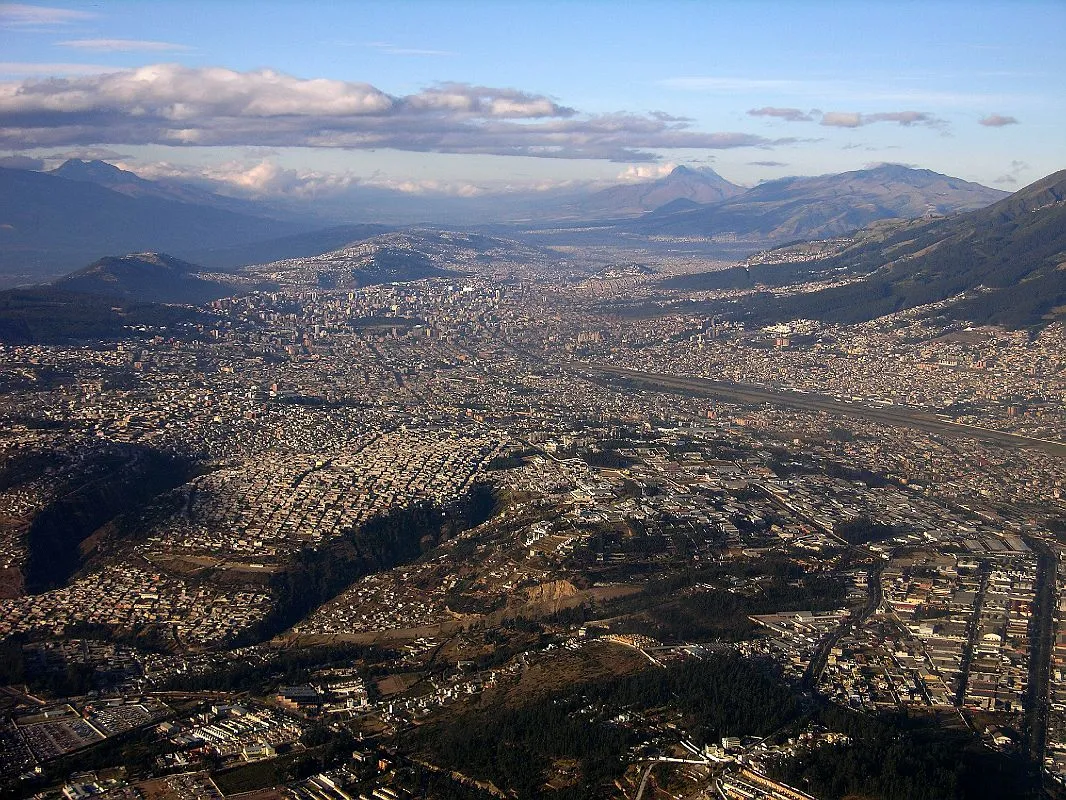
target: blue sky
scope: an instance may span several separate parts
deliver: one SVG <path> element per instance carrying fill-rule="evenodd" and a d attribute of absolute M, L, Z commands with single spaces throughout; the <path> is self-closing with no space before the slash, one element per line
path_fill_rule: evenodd
<path fill-rule="evenodd" d="M 198 176 L 254 194 L 333 191 L 356 181 L 414 191 L 466 192 L 654 176 L 675 164 L 707 165 L 744 185 L 786 175 L 836 172 L 885 161 L 911 164 L 1010 190 L 1066 166 L 1066 90 L 1061 75 L 1061 44 L 1066 28 L 1066 2 L 704 2 L 389 2 L 385 3 L 205 2 L 104 2 L 0 5 L 0 152 L 26 156 L 99 155 L 148 175 Z"/>

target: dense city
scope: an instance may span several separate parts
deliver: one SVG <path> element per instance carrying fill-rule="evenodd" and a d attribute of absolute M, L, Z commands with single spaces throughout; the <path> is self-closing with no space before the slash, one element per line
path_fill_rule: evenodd
<path fill-rule="evenodd" d="M 1053 323 L 1033 334 L 949 321 L 927 307 L 852 326 L 803 321 L 761 328 L 687 309 L 707 294 L 668 289 L 662 279 L 721 265 L 648 253 L 568 252 L 565 264 L 525 247 L 504 258 L 455 264 L 429 247 L 418 254 L 444 275 L 363 286 L 353 279 L 373 255 L 353 247 L 322 261 L 288 261 L 254 268 L 278 288 L 244 290 L 200 308 L 195 320 L 92 344 L 0 346 L 2 493 L 0 633 L 4 670 L 0 779 L 12 796 L 140 798 L 368 798 L 513 796 L 496 783 L 618 797 L 817 798 L 816 766 L 856 747 L 880 713 L 907 720 L 908 742 L 939 736 L 996 761 L 1003 775 L 1038 763 L 1046 788 L 1066 781 L 1066 510 L 1063 447 L 1066 329 Z M 559 742 L 527 741 L 523 764 L 463 757 L 465 742 L 535 713 Z M 692 686 L 721 682 L 779 705 L 693 717 L 710 700 Z M 936 425 L 888 424 L 874 412 L 888 408 L 931 415 Z M 719 381 L 776 393 L 757 403 L 714 390 Z M 572 720 L 582 720 L 603 744 L 566 745 Z M 661 373 L 692 379 L 685 389 L 638 378 Z M 831 404 L 827 411 L 798 402 L 814 395 Z M 411 237 L 389 241 L 390 251 L 419 244 Z"/>

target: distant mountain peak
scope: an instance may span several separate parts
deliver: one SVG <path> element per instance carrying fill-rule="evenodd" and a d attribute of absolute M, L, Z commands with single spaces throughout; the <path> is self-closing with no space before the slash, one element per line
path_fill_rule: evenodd
<path fill-rule="evenodd" d="M 932 172 L 930 170 L 896 162 L 882 162 L 866 167 L 864 171 L 874 172 L 875 171 L 896 173 L 897 174 L 922 173 Z"/>
<path fill-rule="evenodd" d="M 60 279 L 61 282 L 83 275 L 98 274 L 119 268 L 126 270 L 146 272 L 153 272 L 164 271 L 176 274 L 183 273 L 196 273 L 204 270 L 200 267 L 157 250 L 114 256 L 108 256 L 101 258 L 84 268 Z"/>
<path fill-rule="evenodd" d="M 581 212 L 599 215 L 617 216 L 636 215 L 655 210 L 679 200 L 685 200 L 697 205 L 715 203 L 741 194 L 744 190 L 730 182 L 708 167 L 697 168 L 681 165 L 674 168 L 669 174 L 654 180 L 613 186 L 592 195 L 580 203 Z"/>
<path fill-rule="evenodd" d="M 118 179 L 141 181 L 142 179 L 134 173 L 127 171 L 105 161 L 97 160 L 69 159 L 49 172 L 53 174 L 71 180 L 77 180 L 95 182 Z"/>
<path fill-rule="evenodd" d="M 163 266 L 180 268 L 187 271 L 191 268 L 195 270 L 199 268 L 187 262 L 159 251 L 144 251 L 146 252 L 132 253 L 117 257 L 119 260 L 137 263 L 151 264 L 158 266 Z"/>
<path fill-rule="evenodd" d="M 694 167 L 683 165 L 678 165 L 664 178 L 659 180 L 668 180 L 676 178 L 684 178 L 728 183 L 730 183 L 712 168 L 708 166 L 700 167 Z"/>

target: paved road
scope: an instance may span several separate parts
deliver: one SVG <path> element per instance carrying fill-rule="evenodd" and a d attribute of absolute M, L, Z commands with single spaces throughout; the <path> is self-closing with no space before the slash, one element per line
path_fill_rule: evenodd
<path fill-rule="evenodd" d="M 987 562 L 983 562 L 980 571 L 980 581 L 974 608 L 967 629 L 967 643 L 963 651 L 963 655 L 960 665 L 959 678 L 955 701 L 956 705 L 961 709 L 964 705 L 969 679 L 970 668 L 981 633 L 981 614 L 988 586 L 989 570 Z"/>
<path fill-rule="evenodd" d="M 1054 635 L 1053 631 L 1056 590 L 1056 558 L 1054 553 L 1046 544 L 1029 536 L 1026 540 L 1038 556 L 1038 578 L 1031 634 L 1029 693 L 1023 725 L 1026 746 L 1031 759 L 1037 766 L 1042 766 L 1045 753 L 1049 712 L 1049 690 L 1051 653 Z"/>
<path fill-rule="evenodd" d="M 877 562 L 868 570 L 867 593 L 867 601 L 862 608 L 844 623 L 825 636 L 819 643 L 808 664 L 802 680 L 804 686 L 811 691 L 816 690 L 819 679 L 826 666 L 830 652 L 845 634 L 861 626 L 879 607 L 883 599 L 881 583 L 881 574 L 885 566 L 884 562 Z"/>
<path fill-rule="evenodd" d="M 842 401 L 827 395 L 786 391 L 749 384 L 720 381 L 704 378 L 650 372 L 597 363 L 581 363 L 579 369 L 587 373 L 619 376 L 652 389 L 695 392 L 717 397 L 734 402 L 752 404 L 768 403 L 802 410 L 827 412 L 856 417 L 891 425 L 908 427 L 948 436 L 964 437 L 1005 446 L 1035 448 L 1060 457 L 1066 457 L 1066 442 L 1039 439 L 945 420 L 932 413 L 895 406 L 876 406 L 866 402 Z"/>
<path fill-rule="evenodd" d="M 646 788 L 652 770 L 656 763 L 654 762 L 648 764 L 645 770 L 635 798 L 635 800 L 641 800 Z"/>

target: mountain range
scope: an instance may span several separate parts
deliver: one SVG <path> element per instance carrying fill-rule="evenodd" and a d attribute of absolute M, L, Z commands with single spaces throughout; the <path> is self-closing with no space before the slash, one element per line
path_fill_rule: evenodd
<path fill-rule="evenodd" d="M 180 181 L 148 180 L 104 161 L 94 160 L 69 159 L 46 174 L 72 181 L 94 184 L 134 198 L 153 198 L 222 209 L 251 216 L 273 216 L 267 207 L 254 201 L 220 195 Z"/>
<path fill-rule="evenodd" d="M 59 276 L 106 254 L 162 250 L 184 256 L 194 249 L 231 246 L 267 240 L 308 230 L 308 224 L 250 215 L 207 204 L 181 201 L 144 191 L 135 196 L 84 180 L 72 180 L 59 175 L 22 170 L 0 169 L 0 277 L 7 277 L 6 283 L 35 282 Z"/>
<path fill-rule="evenodd" d="M 148 252 L 106 257 L 36 289 L 38 295 L 107 297 L 119 304 L 203 304 L 219 298 L 247 292 L 276 290 L 280 284 L 304 288 L 325 287 L 353 287 L 434 277 L 456 276 L 476 269 L 480 273 L 496 271 L 503 277 L 519 269 L 533 269 L 540 274 L 559 274 L 569 268 L 555 252 L 538 250 L 518 242 L 477 234 L 427 229 L 376 234 L 317 255 L 248 266 L 228 272 L 216 272 L 164 253 Z M 7 293 L 0 292 L 0 306 Z"/>
<path fill-rule="evenodd" d="M 1024 327 L 1066 318 L 1066 170 L 1049 176 L 985 208 L 944 217 L 883 221 L 841 239 L 789 246 L 754 257 L 745 265 L 709 273 L 684 275 L 662 281 L 662 287 L 672 290 L 755 289 L 742 300 L 704 301 L 691 309 L 740 318 L 752 325 L 807 317 L 847 324 L 929 304 L 930 312 L 975 322 Z M 325 253 L 303 255 L 220 273 L 156 251 L 103 258 L 46 286 L 0 292 L 0 338 L 9 341 L 49 341 L 101 335 L 121 335 L 130 325 L 184 319 L 196 309 L 166 311 L 161 304 L 198 304 L 245 291 L 274 289 L 280 284 L 307 286 L 355 286 L 477 271 L 507 277 L 524 274 L 566 279 L 578 269 L 558 252 L 484 234 L 428 229 L 377 232 L 376 226 L 346 226 L 273 240 L 293 252 L 305 253 L 330 240 L 348 242 Z M 836 285 L 814 292 L 776 294 L 758 289 L 831 279 Z"/>
<path fill-rule="evenodd" d="M 762 241 L 779 242 L 841 235 L 879 220 L 896 218 L 909 219 L 978 209 L 1005 197 L 1007 193 L 926 170 L 893 165 L 881 165 L 874 168 L 824 176 L 785 178 L 767 182 L 714 203 L 687 207 L 622 222 L 617 227 L 630 233 L 658 236 L 698 237 L 732 236 Z"/>
<path fill-rule="evenodd" d="M 1063 169 L 985 208 L 949 217 L 875 225 L 854 235 L 854 242 L 827 258 L 757 264 L 696 276 L 684 276 L 664 282 L 670 289 L 727 289 L 781 286 L 815 280 L 851 278 L 849 282 L 815 292 L 778 297 L 766 291 L 746 299 L 741 316 L 757 324 L 805 317 L 844 323 L 863 321 L 915 307 L 936 303 L 935 312 L 976 323 L 1026 327 L 1066 318 L 1066 173 Z M 722 304 L 720 311 L 727 314 L 730 305 Z"/>
<path fill-rule="evenodd" d="M 537 223 L 500 223 L 520 206 L 513 197 L 480 198 L 476 207 L 454 197 L 449 202 L 457 208 L 484 211 L 477 218 L 482 230 L 509 239 L 523 238 L 538 245 L 615 243 L 622 237 L 648 247 L 676 247 L 679 241 L 696 250 L 727 241 L 738 256 L 784 241 L 838 235 L 878 220 L 954 213 L 987 205 L 1005 196 L 1002 192 L 928 171 L 896 166 L 880 167 L 835 175 L 772 181 L 747 189 L 731 184 L 712 170 L 679 167 L 657 180 L 616 186 L 598 191 L 522 199 L 536 208 Z M 318 255 L 394 229 L 373 219 L 355 224 L 323 226 L 256 202 L 225 197 L 194 186 L 147 180 L 105 162 L 71 160 L 49 173 L 0 168 L 0 287 L 55 278 L 103 255 L 159 250 L 216 269 Z M 424 202 L 393 191 L 391 204 Z"/>

